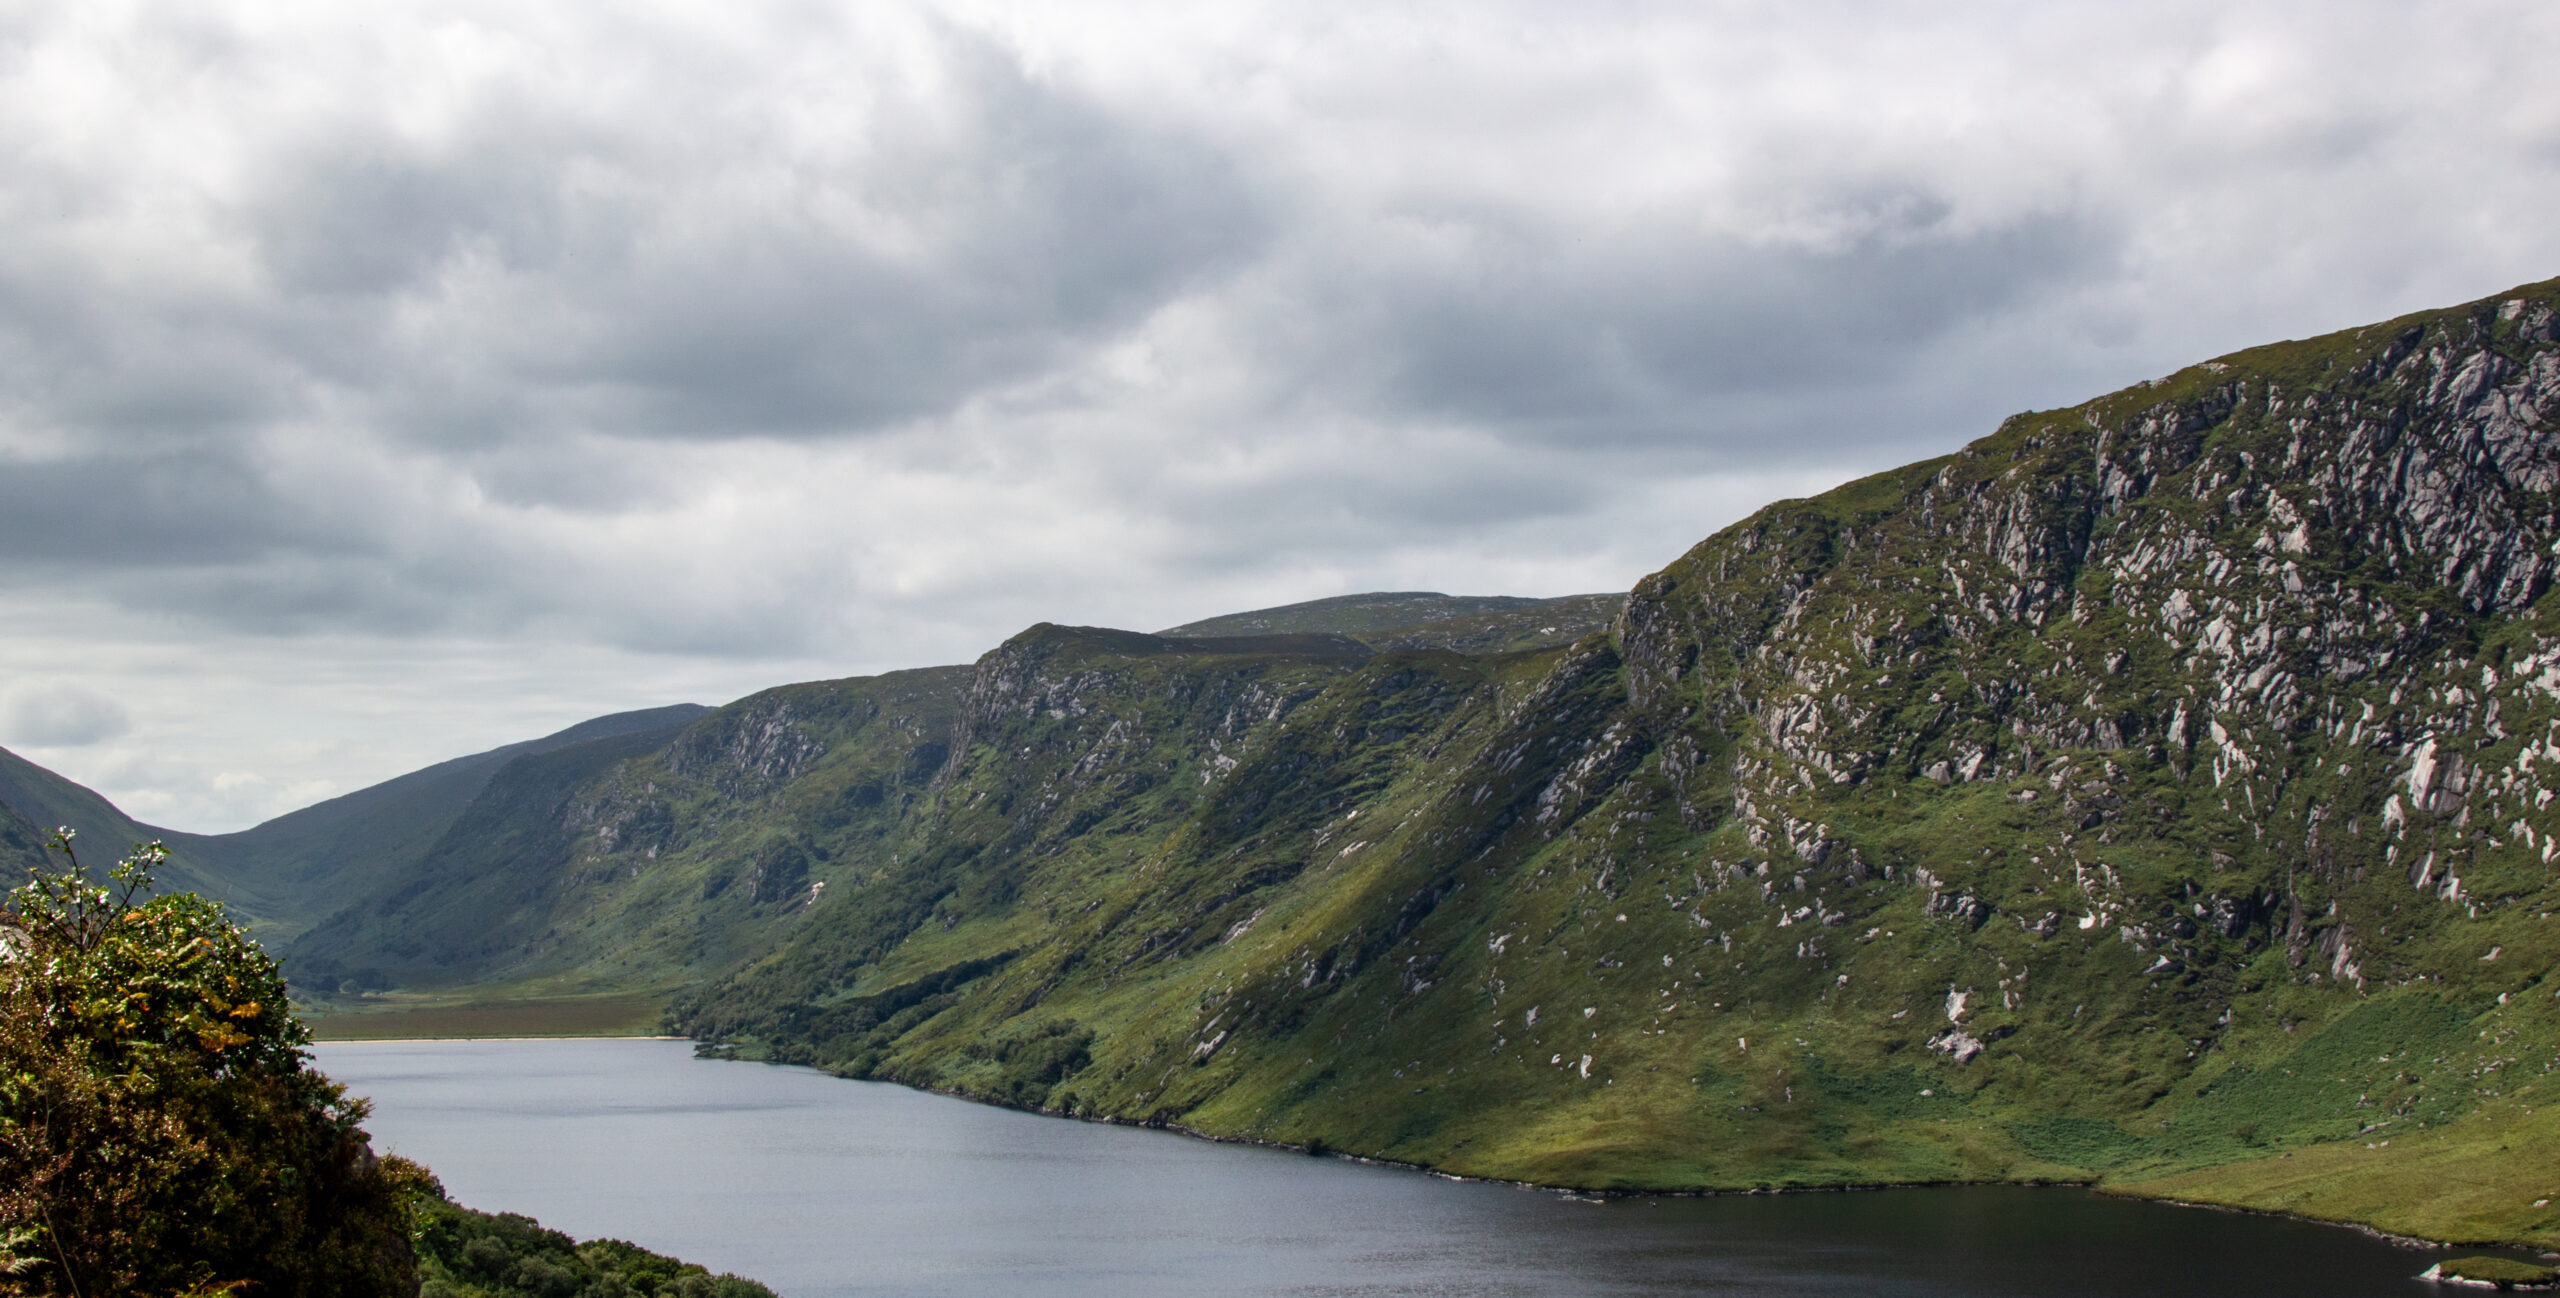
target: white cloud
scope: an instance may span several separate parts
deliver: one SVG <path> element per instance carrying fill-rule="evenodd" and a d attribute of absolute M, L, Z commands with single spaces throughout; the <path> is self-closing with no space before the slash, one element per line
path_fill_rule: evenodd
<path fill-rule="evenodd" d="M 2560 13 L 2519 0 L 2144 5 L 991 5 L 160 4 L 38 1 L 0 15 L 0 635 L 0 669 L 74 674 L 132 709 L 134 728 L 64 756 L 109 794 L 188 829 L 224 825 L 613 707 L 731 696 L 787 676 L 963 660 L 1034 619 L 1161 626 L 1220 611 L 1370 587 L 1549 593 L 1621 587 L 1757 504 L 1955 446 L 2015 409 L 2064 403 L 2225 350 L 2482 295 L 2559 272 L 2560 93 L 2542 68 Z"/>

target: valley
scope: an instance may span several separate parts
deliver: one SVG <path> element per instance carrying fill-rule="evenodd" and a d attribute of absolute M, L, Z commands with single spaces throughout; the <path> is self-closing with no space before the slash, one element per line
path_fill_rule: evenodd
<path fill-rule="evenodd" d="M 2553 924 L 2560 744 L 2560 281 L 2338 334 L 2244 351 L 2066 409 L 2021 414 L 1961 451 L 1760 510 L 1619 595 L 1532 601 L 1395 592 L 1213 619 L 1158 634 L 1040 624 L 969 664 L 778 687 L 716 709 L 630 714 L 436 768 L 234 835 L 197 839 L 134 825 L 96 796 L 13 758 L 0 767 L 0 850 L 59 822 L 91 841 L 167 837 L 174 882 L 225 900 L 270 943 L 321 1017 L 576 1004 L 646 1006 L 713 1054 L 799 1063 L 1034 1110 L 1360 1155 L 1475 1177 L 1632 1192 L 2039 1180 L 2294 1213 L 2431 1239 L 2560 1248 L 2560 927 Z"/>

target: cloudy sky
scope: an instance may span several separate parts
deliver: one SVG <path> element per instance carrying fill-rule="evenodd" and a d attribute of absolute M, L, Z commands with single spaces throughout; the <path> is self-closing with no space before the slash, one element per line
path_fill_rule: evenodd
<path fill-rule="evenodd" d="M 2532 0 L 2468 3 L 1408 4 L 241 3 L 0 0 L 0 742 L 172 828 L 225 830 L 425 764 L 631 706 L 727 700 L 766 684 L 966 659 L 1037 620 L 1143 627 L 1359 589 L 1548 594 L 1621 588 L 1757 505 L 1962 444 L 2013 410 L 2064 404 L 2246 344 L 2334 329 L 2560 274 L 2560 8 Z"/>

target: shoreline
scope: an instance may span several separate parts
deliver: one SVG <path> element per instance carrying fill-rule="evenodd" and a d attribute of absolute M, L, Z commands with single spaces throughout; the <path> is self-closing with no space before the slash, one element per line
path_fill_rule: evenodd
<path fill-rule="evenodd" d="M 1590 1202 L 1645 1198 L 1709 1198 L 2002 1186 L 2025 1189 L 2072 1188 L 2121 1200 L 2280 1219 L 2352 1231 L 2406 1250 L 2504 1249 L 2552 1260 L 2560 1255 L 2526 1242 L 2453 1242 L 2395 1233 L 2362 1222 L 2313 1216 L 2291 1211 L 2187 1200 L 2115 1190 L 2099 1180 L 1967 1180 L 1872 1182 L 1814 1186 L 1659 1189 L 1619 1189 L 1536 1182 L 1456 1173 L 1429 1166 L 1329 1149 L 1311 1153 L 1305 1146 L 1250 1136 L 1222 1135 L 1178 1123 L 1124 1119 L 1114 1115 L 1084 1117 L 1055 1110 L 1003 1105 L 973 1095 L 887 1078 L 849 1078 L 814 1065 L 716 1058 L 707 1061 L 807 1068 L 835 1080 L 879 1083 L 986 1107 L 1075 1122 L 1166 1132 L 1211 1143 L 1252 1146 L 1415 1173 L 1447 1181 L 1500 1186 Z M 671 1035 L 615 1035 L 359 1038 L 309 1044 L 379 1044 L 485 1042 L 641 1041 L 689 1041 L 695 1038 Z"/>
<path fill-rule="evenodd" d="M 2484 1249 L 2528 1253 L 2545 1260 L 2560 1259 L 2560 1251 L 2545 1251 L 2540 1245 L 2523 1242 L 2452 1242 L 2394 1233 L 2361 1222 L 2313 1216 L 2289 1211 L 2174 1199 L 2110 1189 L 2103 1180 L 1965 1180 L 1874 1182 L 1815 1186 L 1666 1189 L 1618 1189 L 1576 1186 L 1461 1174 L 1410 1162 L 1359 1155 L 1332 1149 L 1312 1153 L 1303 1146 L 1248 1136 L 1222 1136 L 1178 1123 L 1126 1120 L 1111 1115 L 1089 1118 L 1046 1109 L 1030 1109 L 998 1104 L 970 1095 L 884 1078 L 848 1078 L 811 1065 L 782 1065 L 810 1068 L 843 1081 L 876 1081 L 975 1104 L 1079 1122 L 1164 1131 L 1213 1143 L 1249 1145 L 1412 1172 L 1453 1182 L 1503 1186 L 1526 1191 L 1552 1193 L 1582 1202 L 1605 1202 L 1613 1199 L 1738 1197 L 1977 1187 L 2075 1188 L 2121 1201 L 2142 1201 L 2185 1209 L 2200 1209 L 2289 1220 L 2311 1225 L 2349 1230 L 2410 1251 Z M 715 1062 L 769 1062 L 731 1059 Z"/>
<path fill-rule="evenodd" d="M 633 1041 L 684 1041 L 692 1038 L 659 1034 L 553 1034 L 548 1035 L 372 1037 L 338 1038 L 313 1038 L 306 1046 L 423 1043 L 489 1042 L 543 1042 L 620 1040 Z"/>

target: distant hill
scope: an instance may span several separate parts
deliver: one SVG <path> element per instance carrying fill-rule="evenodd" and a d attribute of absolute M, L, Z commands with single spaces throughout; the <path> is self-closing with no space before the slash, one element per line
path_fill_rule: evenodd
<path fill-rule="evenodd" d="M 1628 597 L 1620 592 L 1560 597 L 1517 607 L 1455 615 L 1427 622 L 1353 633 L 1355 638 L 1379 651 L 1436 648 L 1471 654 L 1511 653 L 1558 647 L 1609 629 L 1626 605 Z"/>
<path fill-rule="evenodd" d="M 98 793 L 5 749 L 0 749 L 0 818 L 0 850 L 24 866 L 40 864 L 47 857 L 42 845 L 57 826 L 74 830 L 74 847 L 86 868 L 98 875 L 140 842 L 176 837 L 166 831 L 135 821 Z M 224 898 L 242 918 L 253 923 L 272 909 L 275 899 L 253 881 L 228 879 L 191 853 L 176 852 L 169 864 L 157 873 L 164 886 Z M 34 845 L 31 855 L 17 845 L 32 832 Z M 13 866 L 11 884 L 24 876 Z"/>
<path fill-rule="evenodd" d="M 1195 638 L 1322 632 L 1351 635 L 1407 627 L 1464 616 L 1523 610 L 1554 602 L 1547 599 L 1509 596 L 1455 596 L 1434 592 L 1373 592 L 1325 598 L 1265 609 L 1223 615 L 1168 628 L 1155 634 L 1168 637 Z"/>
<path fill-rule="evenodd" d="M 793 932 L 823 884 L 916 812 L 961 736 L 954 721 L 969 703 L 971 669 L 952 666 L 776 688 L 670 727 L 513 757 L 408 869 L 386 872 L 287 947 L 289 964 L 306 987 L 392 987 L 425 992 L 491 985 L 584 993 L 691 982 L 767 950 Z M 1535 599 L 1385 593 L 1195 622 L 1184 636 L 1044 625 L 1024 634 L 1058 647 L 1061 662 L 1082 654 L 1225 665 L 1240 675 L 1259 675 L 1275 663 L 1310 671 L 1342 669 L 1399 648 L 1499 653 L 1572 642 L 1605 627 L 1625 601 L 1620 595 Z M 1452 607 L 1480 610 L 1462 616 L 1349 634 L 1310 627 L 1439 612 Z"/>
<path fill-rule="evenodd" d="M 382 879 L 405 877 L 498 772 L 516 758 L 679 725 L 710 710 L 702 705 L 682 704 L 599 717 L 538 738 L 443 762 L 222 836 L 155 830 L 171 848 L 221 882 L 215 895 L 256 894 L 262 939 L 286 942 Z"/>
<path fill-rule="evenodd" d="M 780 687 L 673 724 L 513 755 L 408 869 L 382 874 L 287 948 L 288 970 L 306 987 L 438 989 L 491 983 L 538 984 L 570 992 L 671 986 L 692 981 L 768 949 L 797 925 L 836 855 L 875 841 L 925 797 L 949 750 L 951 720 L 964 700 L 970 669 L 953 667 Z M 1326 653 L 1366 656 L 1366 648 L 1335 637 L 1292 637 Z M 1153 642 L 1132 632 L 1087 633 L 1124 646 Z"/>
<path fill-rule="evenodd" d="M 4 802 L 0 802 L 0 878 L 12 882 L 31 872 L 41 872 L 47 863 L 47 829 Z M 0 749 L 0 759 L 15 760 L 15 755 Z"/>
<path fill-rule="evenodd" d="M 100 870 L 140 842 L 160 840 L 172 851 L 171 863 L 159 873 L 164 886 L 222 900 L 244 926 L 271 945 L 283 943 L 384 879 L 407 877 L 421 857 L 506 764 L 516 758 L 681 724 L 710 709 L 686 703 L 600 717 L 543 737 L 440 763 L 227 835 L 202 835 L 160 828 L 131 819 L 100 794 L 0 748 L 0 865 L 17 858 L 41 860 L 43 836 L 56 826 L 70 826 L 85 864 Z M 33 833 L 34 857 L 20 843 Z"/>

